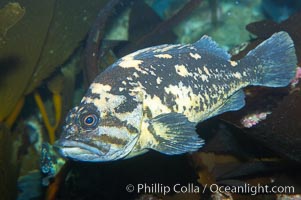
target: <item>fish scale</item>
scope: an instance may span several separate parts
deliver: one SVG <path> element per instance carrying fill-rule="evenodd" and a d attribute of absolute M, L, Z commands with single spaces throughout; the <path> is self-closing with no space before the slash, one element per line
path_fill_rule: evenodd
<path fill-rule="evenodd" d="M 256 85 L 272 87 L 283 87 L 289 84 L 294 76 L 297 61 L 293 42 L 286 32 L 278 32 L 259 45 L 242 59 L 238 61 L 231 61 L 228 53 L 217 45 L 210 37 L 204 36 L 194 44 L 178 45 L 161 45 L 139 50 L 120 59 L 96 77 L 79 105 L 72 110 L 66 120 L 64 131 L 56 145 L 63 156 L 76 160 L 98 162 L 129 158 L 146 152 L 151 149 L 168 155 L 172 155 L 195 151 L 202 147 L 205 142 L 195 131 L 196 124 L 217 115 L 225 112 L 238 110 L 243 107 L 245 103 L 242 88 L 251 85 Z"/>
<path fill-rule="evenodd" d="M 219 97 L 220 96 L 216 93 L 223 88 L 224 94 L 228 94 L 230 89 L 229 84 L 235 82 L 232 76 L 228 76 L 228 78 L 224 75 L 238 72 L 231 65 L 229 61 L 220 59 L 223 64 L 219 64 L 215 69 L 222 68 L 229 68 L 226 74 L 226 70 L 221 70 L 221 72 L 212 70 L 212 66 L 206 66 L 206 59 L 196 59 L 189 55 L 191 52 L 184 48 L 178 49 L 178 47 L 174 47 L 166 52 L 164 52 L 167 57 L 156 57 L 153 51 L 143 52 L 143 55 L 138 54 L 133 57 L 134 60 L 138 60 L 143 57 L 143 62 L 139 66 L 146 71 L 151 72 L 156 75 L 147 74 L 137 70 L 138 77 L 134 76 L 129 76 L 131 81 L 127 81 L 134 83 L 140 82 L 142 87 L 148 95 L 153 96 L 163 97 L 162 103 L 168 107 L 174 112 L 177 112 L 179 108 L 173 109 L 175 103 L 174 100 L 178 98 L 178 97 L 170 93 L 166 93 L 165 88 L 172 86 L 177 87 L 180 92 L 182 87 L 184 86 L 188 87 L 196 85 L 196 87 L 191 87 L 192 91 L 192 94 L 197 95 L 208 94 Z M 201 109 L 196 109 L 196 111 L 206 111 L 202 105 L 206 104 L 206 108 L 217 104 L 217 98 L 210 98 L 210 102 L 207 98 L 199 98 L 197 103 Z M 174 71 L 176 70 L 175 66 L 184 66 L 187 71 L 190 75 L 182 76 Z M 201 75 L 206 72 L 199 73 L 200 69 L 202 71 L 207 71 L 206 76 L 209 81 L 202 80 Z M 205 58 L 212 58 L 212 56 L 209 57 L 206 52 L 201 51 L 199 54 L 204 55 Z M 162 65 L 168 61 L 172 56 L 172 61 L 169 62 L 169 65 L 163 67 Z M 237 89 L 242 85 L 239 80 L 235 84 Z M 213 86 L 216 81 L 220 83 L 217 87 L 216 91 Z M 136 70 L 134 69 L 127 69 L 130 74 Z M 134 89 L 132 87 L 128 87 L 124 92 L 128 92 L 128 90 Z M 161 81 L 158 85 L 157 80 L 159 77 Z M 186 107 L 189 107 L 190 102 L 185 102 L 187 103 Z M 115 82 L 115 87 L 118 88 L 118 83 Z M 180 86 L 178 85 L 179 81 L 183 84 Z M 160 77 L 155 74 L 162 74 Z M 196 119 L 197 122 L 203 119 Z M 216 78 L 215 74 L 218 74 L 218 78 Z M 170 53 L 178 53 L 175 55 Z M 164 70 L 164 74 L 160 72 Z M 118 68 L 118 62 L 116 64 Z M 182 52 L 175 51 L 177 50 Z M 201 67 L 194 67 L 199 66 Z"/>

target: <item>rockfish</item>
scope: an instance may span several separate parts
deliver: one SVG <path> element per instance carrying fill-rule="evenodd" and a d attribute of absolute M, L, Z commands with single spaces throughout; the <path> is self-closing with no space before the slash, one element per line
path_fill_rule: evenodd
<path fill-rule="evenodd" d="M 204 145 L 204 140 L 196 132 L 196 124 L 212 117 L 228 111 L 234 111 L 240 109 L 245 105 L 243 88 L 250 85 L 272 87 L 286 87 L 294 77 L 297 61 L 293 41 L 286 32 L 280 32 L 273 35 L 247 54 L 243 59 L 236 61 L 229 60 L 231 56 L 208 36 L 204 36 L 199 40 L 192 44 L 161 45 L 142 49 L 121 58 L 97 76 L 78 106 L 72 109 L 67 117 L 63 132 L 56 145 L 62 155 L 75 160 L 97 162 L 114 160 L 133 157 L 152 149 L 167 155 L 179 154 L 196 151 Z"/>

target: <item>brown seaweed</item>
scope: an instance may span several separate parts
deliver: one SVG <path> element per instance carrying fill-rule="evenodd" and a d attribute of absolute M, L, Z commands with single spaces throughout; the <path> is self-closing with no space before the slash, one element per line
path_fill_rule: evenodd
<path fill-rule="evenodd" d="M 2 107 L 0 114 L 0 122 L 12 111 L 16 104 L 23 95 L 26 89 L 26 86 L 30 79 L 34 70 L 34 68 L 38 60 L 43 44 L 43 38 L 45 38 L 46 33 L 53 6 L 53 1 L 48 1 L 40 4 L 35 1 L 26 1 L 21 6 L 26 8 L 26 15 L 16 24 L 12 27 L 6 35 L 6 42 L 0 44 L 0 63 L 4 65 L 0 69 L 6 73 L 1 74 L 0 101 L 0 105 L 6 105 Z M 10 60 L 10 62 L 3 62 L 3 60 Z M 42 16 L 37 19 L 36 15 Z"/>
<path fill-rule="evenodd" d="M 289 87 L 276 89 L 259 87 L 249 87 L 245 89 L 247 95 L 245 108 L 234 113 L 226 113 L 219 117 L 229 123 L 234 125 L 240 129 L 244 135 L 250 137 L 259 142 L 259 144 L 267 148 L 282 158 L 301 163 L 301 138 L 299 133 L 301 128 L 300 124 L 301 110 L 301 103 L 300 84 L 291 89 Z M 297 13 L 287 19 L 279 24 L 270 20 L 265 20 L 248 24 L 246 28 L 252 33 L 258 36 L 258 38 L 250 43 L 243 51 L 233 57 L 232 59 L 239 59 L 245 55 L 249 51 L 258 45 L 263 40 L 269 37 L 276 32 L 287 31 L 294 41 L 299 64 L 300 66 L 301 54 L 301 28 L 300 23 L 301 17 L 301 13 Z M 251 128 L 247 128 L 243 127 L 241 120 L 249 114 L 259 112 L 265 112 L 266 110 L 272 113 L 263 121 Z"/>
<path fill-rule="evenodd" d="M 263 146 L 267 148 L 283 158 L 301 163 L 301 143 L 300 130 L 301 104 L 300 83 L 294 89 L 290 89 L 290 87 L 273 89 L 274 88 L 253 87 L 249 87 L 245 89 L 247 96 L 246 101 L 246 105 L 243 109 L 236 112 L 222 114 L 219 118 L 237 127 L 241 130 L 243 135 L 250 137 L 259 142 Z M 266 120 L 261 121 L 257 125 L 250 128 L 245 128 L 242 123 L 241 120 L 250 114 L 255 113 L 259 113 L 261 112 L 271 112 L 271 114 L 267 115 Z"/>
<path fill-rule="evenodd" d="M 234 112 L 229 112 L 217 117 L 213 122 L 203 122 L 200 128 L 200 133 L 203 137 L 207 135 L 211 135 L 202 151 L 193 155 L 192 159 L 200 178 L 199 181 L 202 185 L 215 183 L 223 185 L 241 185 L 245 183 L 254 184 L 271 184 L 269 180 L 273 179 L 275 185 L 280 185 L 284 183 L 294 185 L 296 191 L 300 192 L 300 186 L 297 182 L 301 173 L 297 173 L 301 160 L 301 139 L 300 135 L 301 101 L 300 84 L 293 89 L 289 87 L 276 89 L 260 87 L 249 87 L 244 90 L 246 94 L 246 106 L 241 110 Z M 300 63 L 300 45 L 301 34 L 299 21 L 301 16 L 300 13 L 291 17 L 287 20 L 279 24 L 268 20 L 252 23 L 247 26 L 248 30 L 259 37 L 254 40 L 240 53 L 231 58 L 235 60 L 240 59 L 261 42 L 276 32 L 283 31 L 287 31 L 293 39 L 295 44 L 297 54 Z M 245 128 L 241 121 L 246 116 L 252 113 L 270 111 L 271 113 L 267 118 L 251 128 Z M 210 123 L 220 124 L 207 133 L 206 124 L 210 126 Z M 231 198 L 240 199 L 245 199 L 245 196 L 233 194 Z M 272 199 L 277 197 L 274 195 L 264 197 Z"/>
<path fill-rule="evenodd" d="M 17 180 L 19 172 L 20 163 L 19 161 L 20 157 L 18 157 L 18 151 L 20 144 L 20 134 L 19 136 L 9 131 L 7 127 L 2 124 L 0 124 L 0 185 L 1 199 L 14 199 L 16 198 L 17 190 Z"/>
<path fill-rule="evenodd" d="M 245 130 L 246 133 L 259 141 L 264 145 L 278 154 L 283 157 L 290 160 L 301 162 L 301 137 L 300 135 L 301 125 L 300 121 L 301 117 L 301 96 L 300 91 L 296 91 L 291 94 L 283 99 L 276 108 L 272 110 L 272 114 L 268 116 L 264 123 L 260 123 L 253 128 Z"/>
<path fill-rule="evenodd" d="M 13 3 L 9 2 L 3 7 L 5 8 L 0 9 L 0 42 L 5 42 L 5 37 L 7 33 L 7 31 L 17 23 L 23 17 L 25 13 L 25 9 L 21 7 L 19 3 Z"/>
<path fill-rule="evenodd" d="M 247 25 L 246 28 L 248 31 L 258 36 L 259 39 L 265 39 L 269 37 L 274 33 L 281 31 L 285 31 L 289 33 L 293 40 L 295 45 L 299 66 L 301 63 L 301 22 L 300 24 L 301 16 L 301 12 L 300 12 L 291 16 L 286 20 L 282 21 L 281 23 L 277 23 L 273 21 L 269 20 L 263 20 L 258 22 L 254 22 Z"/>
<path fill-rule="evenodd" d="M 54 69 L 64 62 L 70 57 L 74 51 L 80 44 L 81 41 L 85 36 L 91 25 L 91 23 L 94 19 L 96 15 L 98 8 L 102 7 L 107 1 L 93 1 L 85 2 L 78 0 L 74 1 L 60 1 L 56 0 L 55 5 L 55 9 L 50 23 L 48 29 L 47 36 L 43 49 L 41 53 L 39 62 L 36 67 L 35 71 L 33 75 L 33 79 L 30 83 L 28 87 L 27 92 L 31 92 L 42 80 L 49 76 L 50 73 L 54 71 Z"/>
<path fill-rule="evenodd" d="M 70 169 L 70 163 L 68 160 L 63 166 L 54 179 L 55 180 L 51 183 L 50 184 L 47 189 L 46 196 L 45 200 L 55 200 L 58 192 L 68 173 Z"/>
<path fill-rule="evenodd" d="M 104 36 L 106 24 L 108 19 L 112 14 L 116 5 L 120 3 L 120 0 L 114 0 L 110 1 L 99 11 L 90 31 L 89 32 L 85 48 L 85 66 L 84 70 L 86 79 L 89 85 L 92 82 L 96 76 L 100 71 L 99 67 L 100 57 L 98 56 L 102 55 L 100 46 Z"/>
<path fill-rule="evenodd" d="M 0 121 L 3 121 L 13 110 L 20 98 L 30 93 L 46 78 L 58 67 L 74 52 L 75 48 L 79 46 L 81 41 L 85 36 L 90 26 L 90 24 L 96 15 L 98 8 L 102 6 L 107 1 L 95 1 L 83 2 L 79 0 L 75 1 L 63 1 L 51 0 L 44 2 L 31 0 L 22 2 L 21 6 L 26 10 L 26 14 L 13 26 L 9 30 L 5 36 L 5 42 L 0 42 L 0 56 L 1 72 L 0 100 L 0 104 L 4 105 L 0 112 Z"/>
<path fill-rule="evenodd" d="M 174 42 L 175 36 L 172 30 L 173 26 L 174 27 L 191 14 L 192 11 L 200 4 L 201 4 L 202 0 L 191 0 L 183 6 L 179 11 L 168 19 L 157 24 L 155 27 L 148 31 L 141 31 L 137 38 L 132 38 L 130 42 L 126 45 L 121 48 L 117 53 L 118 56 L 122 56 L 135 50 L 164 43 L 170 43 Z M 142 21 L 146 20 L 138 16 L 144 15 L 144 9 L 138 8 L 140 9 L 135 9 L 136 16 L 132 16 L 130 20 L 143 20 L 139 22 L 135 21 L 134 25 L 138 25 L 145 22 Z M 133 32 L 140 28 L 145 26 L 141 26 L 139 27 L 135 26 L 130 28 Z"/>
<path fill-rule="evenodd" d="M 283 158 L 294 161 L 301 162 L 301 138 L 299 133 L 301 128 L 300 124 L 301 110 L 301 95 L 299 89 L 300 85 L 288 95 L 287 89 L 277 89 L 257 88 L 257 92 L 254 87 L 250 91 L 252 96 L 247 97 L 247 104 L 245 108 L 234 113 L 226 113 L 219 117 L 229 123 L 234 125 L 240 129 L 243 135 L 250 137 L 259 142 L 259 144 L 267 148 Z M 251 128 L 244 128 L 240 120 L 242 119 L 248 114 L 260 111 L 268 111 L 272 112 L 267 118 Z"/>

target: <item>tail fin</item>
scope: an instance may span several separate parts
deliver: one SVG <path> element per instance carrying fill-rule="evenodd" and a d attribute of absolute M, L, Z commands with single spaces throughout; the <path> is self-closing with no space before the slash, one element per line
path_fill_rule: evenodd
<path fill-rule="evenodd" d="M 251 81 L 251 85 L 257 85 L 271 87 L 283 87 L 288 85 L 293 78 L 295 74 L 296 69 L 297 59 L 295 52 L 294 44 L 288 33 L 284 32 L 279 32 L 274 34 L 268 39 L 263 42 L 253 50 L 249 52 L 246 56 L 242 61 L 248 61 L 248 63 L 256 63 L 255 70 L 255 79 Z"/>

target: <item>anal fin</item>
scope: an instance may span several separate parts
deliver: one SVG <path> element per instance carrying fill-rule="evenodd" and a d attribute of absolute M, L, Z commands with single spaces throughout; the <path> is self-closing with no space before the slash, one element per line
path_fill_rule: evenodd
<path fill-rule="evenodd" d="M 151 120 L 150 119 L 150 124 L 148 128 L 153 135 L 157 142 L 149 148 L 151 148 L 164 154 L 170 155 L 179 154 L 196 151 L 204 145 L 204 140 L 200 139 L 196 131 L 195 123 L 189 121 L 185 115 L 178 113 L 169 113 L 167 114 L 162 114 L 158 116 Z"/>

